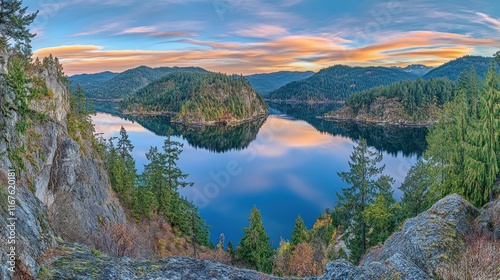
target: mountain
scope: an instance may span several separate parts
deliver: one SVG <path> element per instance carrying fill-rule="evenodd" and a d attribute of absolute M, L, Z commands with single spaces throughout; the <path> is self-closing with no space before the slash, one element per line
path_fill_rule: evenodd
<path fill-rule="evenodd" d="M 228 76 L 218 73 L 174 72 L 155 81 L 123 100 L 120 105 L 123 112 L 127 114 L 175 114 L 172 121 L 184 123 L 206 124 L 215 122 L 236 123 L 266 115 L 268 111 L 267 105 L 262 97 L 255 92 L 246 79 L 234 76 Z"/>
<path fill-rule="evenodd" d="M 98 90 L 100 84 L 109 80 L 120 74 L 108 71 L 102 72 L 93 74 L 79 74 L 68 77 L 68 79 L 71 83 L 70 82 L 70 87 L 73 92 L 76 90 L 77 84 L 86 92 L 92 92 Z"/>
<path fill-rule="evenodd" d="M 344 100 L 349 97 L 352 93 L 364 90 L 381 85 L 386 85 L 403 80 L 417 79 L 416 75 L 396 69 L 383 67 L 353 67 L 341 65 L 335 66 L 323 69 L 309 78 L 299 81 L 292 82 L 270 93 L 268 98 L 274 100 L 289 100 L 310 102 L 333 101 Z"/>
<path fill-rule="evenodd" d="M 465 70 L 469 71 L 473 65 L 480 79 L 483 79 L 490 65 L 492 58 L 488 57 L 476 56 L 465 56 L 446 63 L 432 70 L 422 77 L 426 79 L 441 77 L 448 78 L 456 82 L 461 72 Z"/>
<path fill-rule="evenodd" d="M 111 79 L 118 75 L 120 73 L 109 72 L 111 71 L 107 71 L 98 73 L 90 74 L 79 74 L 68 77 L 68 79 L 75 83 L 79 83 L 80 85 L 84 84 L 93 83 L 97 83 L 106 81 Z"/>
<path fill-rule="evenodd" d="M 428 66 L 421 64 L 412 64 L 405 67 L 392 67 L 402 71 L 414 74 L 421 77 L 428 73 L 430 71 L 434 69 L 435 67 Z"/>
<path fill-rule="evenodd" d="M 266 97 L 270 92 L 279 88 L 291 82 L 301 80 L 311 76 L 315 73 L 311 71 L 304 72 L 284 71 L 269 73 L 256 74 L 250 75 L 245 77 L 249 82 L 256 92 Z"/>
<path fill-rule="evenodd" d="M 202 72 L 208 72 L 200 67 L 166 67 L 152 68 L 145 66 L 141 66 L 136 68 L 130 69 L 116 75 L 110 79 L 102 81 L 97 81 L 81 84 L 83 90 L 88 98 L 109 99 L 119 99 L 133 93 L 153 81 L 173 72 L 181 71 Z M 73 76 L 68 79 L 73 82 L 77 82 L 83 78 L 80 76 Z"/>

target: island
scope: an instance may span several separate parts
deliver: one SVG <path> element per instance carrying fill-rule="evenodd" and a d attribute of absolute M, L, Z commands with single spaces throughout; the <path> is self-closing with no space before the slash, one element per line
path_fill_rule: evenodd
<path fill-rule="evenodd" d="M 171 115 L 172 122 L 185 124 L 204 125 L 222 124 L 227 125 L 235 125 L 267 116 L 269 109 L 264 99 L 255 91 L 244 77 L 217 73 L 176 72 L 167 75 L 149 84 L 132 95 L 125 98 L 120 102 L 120 112 L 127 115 Z"/>

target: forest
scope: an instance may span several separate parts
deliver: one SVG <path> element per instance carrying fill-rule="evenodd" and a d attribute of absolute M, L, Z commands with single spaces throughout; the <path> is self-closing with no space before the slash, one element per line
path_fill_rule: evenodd
<path fill-rule="evenodd" d="M 349 97 L 352 93 L 364 90 L 381 85 L 387 85 L 398 81 L 416 79 L 416 75 L 402 71 L 398 69 L 382 67 L 354 67 L 338 65 L 323 69 L 309 78 L 299 81 L 292 82 L 270 93 L 267 98 L 273 100 L 321 101 L 344 100 Z"/>
<path fill-rule="evenodd" d="M 175 72 L 157 80 L 143 88 L 133 95 L 121 101 L 120 106 L 123 112 L 140 114 L 153 112 L 168 113 L 176 113 L 174 120 L 187 123 L 204 123 L 212 121 L 220 121 L 243 120 L 267 114 L 267 106 L 263 98 L 254 91 L 246 79 L 242 77 L 229 76 L 218 73 Z"/>
<path fill-rule="evenodd" d="M 480 80 L 484 78 L 487 72 L 490 65 L 491 59 L 487 57 L 479 56 L 465 56 L 450 61 L 430 71 L 422 77 L 425 79 L 438 78 L 447 78 L 453 81 L 457 81 L 461 74 L 463 70 L 468 70 L 473 66 Z"/>
<path fill-rule="evenodd" d="M 163 67 L 153 68 L 145 66 L 140 66 L 135 68 L 127 70 L 119 74 L 108 72 L 104 72 L 96 74 L 86 75 L 75 75 L 70 77 L 71 85 L 72 89 L 75 90 L 77 85 L 80 85 L 88 98 L 103 99 L 120 99 L 130 95 L 153 81 L 173 72 L 180 71 L 203 72 L 208 72 L 200 67 Z"/>
<path fill-rule="evenodd" d="M 455 89 L 455 83 L 447 79 L 439 78 L 435 78 L 428 80 L 420 79 L 397 82 L 390 85 L 376 87 L 365 91 L 354 93 L 346 100 L 345 105 L 353 109 L 354 114 L 358 114 L 362 108 L 371 108 L 376 100 L 381 97 L 388 99 L 394 99 L 401 104 L 404 111 L 405 119 L 413 121 L 424 120 L 429 119 L 437 109 L 442 107 L 445 103 L 453 100 Z"/>

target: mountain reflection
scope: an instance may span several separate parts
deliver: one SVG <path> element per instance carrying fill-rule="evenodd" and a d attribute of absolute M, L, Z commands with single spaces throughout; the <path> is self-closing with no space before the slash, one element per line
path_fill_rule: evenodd
<path fill-rule="evenodd" d="M 170 118 L 166 116 L 121 116 L 127 119 L 137 123 L 149 130 L 160 136 L 166 136 L 169 130 L 172 129 L 172 135 L 182 137 L 192 146 L 196 148 L 201 148 L 218 153 L 223 153 L 232 150 L 241 150 L 246 148 L 255 139 L 260 128 L 267 118 L 262 118 L 235 126 L 224 126 L 220 125 L 204 126 L 196 126 L 179 124 L 170 122 Z"/>
<path fill-rule="evenodd" d="M 400 151 L 405 156 L 411 156 L 415 155 L 421 157 L 426 148 L 427 144 L 426 140 L 427 128 L 421 127 L 414 127 L 386 126 L 363 123 L 348 121 L 328 121 L 316 117 L 338 108 L 342 105 L 336 104 L 316 104 L 312 105 L 308 104 L 274 103 L 269 103 L 275 112 L 280 112 L 297 119 L 306 121 L 321 132 L 330 134 L 334 136 L 338 135 L 354 139 L 358 139 L 361 137 L 367 140 L 368 145 L 373 147 L 380 151 L 384 151 L 392 155 L 397 155 Z"/>

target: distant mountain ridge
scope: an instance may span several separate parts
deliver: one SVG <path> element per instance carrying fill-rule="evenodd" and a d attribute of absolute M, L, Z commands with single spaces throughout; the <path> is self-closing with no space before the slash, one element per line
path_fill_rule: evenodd
<path fill-rule="evenodd" d="M 342 65 L 338 65 L 320 70 L 319 72 L 304 80 L 292 82 L 270 93 L 268 98 L 274 100 L 288 100 L 308 102 L 315 102 L 344 100 L 349 97 L 352 93 L 372 88 L 381 85 L 385 85 L 404 80 L 418 79 L 417 75 L 397 69 L 385 67 L 353 67 Z"/>
<path fill-rule="evenodd" d="M 428 66 L 421 64 L 412 64 L 405 67 L 394 67 L 392 68 L 399 69 L 402 71 L 414 74 L 421 77 L 428 73 L 430 71 L 434 69 L 435 67 Z"/>
<path fill-rule="evenodd" d="M 473 65 L 476 71 L 476 72 L 480 79 L 483 79 L 489 67 L 492 60 L 492 57 L 474 56 L 465 56 L 448 62 L 430 71 L 422 77 L 425 79 L 436 78 L 447 78 L 453 81 L 457 81 L 459 77 L 461 72 L 465 70 L 469 71 Z"/>
<path fill-rule="evenodd" d="M 102 72 L 90 74 L 83 73 L 85 74 L 77 74 L 70 77 L 71 80 L 73 81 L 81 84 L 88 83 L 103 82 L 111 79 L 118 75 L 120 73 L 117 73 L 109 71 L 106 71 Z"/>
<path fill-rule="evenodd" d="M 266 96 L 271 92 L 289 83 L 307 78 L 313 75 L 315 73 L 311 71 L 302 72 L 294 71 L 278 71 L 280 72 L 264 73 L 256 74 L 245 76 L 256 92 L 264 96 Z"/>
<path fill-rule="evenodd" d="M 145 66 L 141 66 L 124 71 L 107 80 L 98 80 L 103 77 L 102 73 L 94 74 L 87 74 L 84 78 L 84 80 L 90 81 L 86 83 L 81 83 L 82 75 L 77 75 L 67 78 L 75 84 L 79 83 L 88 98 L 109 99 L 118 99 L 123 98 L 133 93 L 152 82 L 170 73 L 179 71 L 196 72 L 209 72 L 201 67 L 163 67 L 153 68 Z"/>

